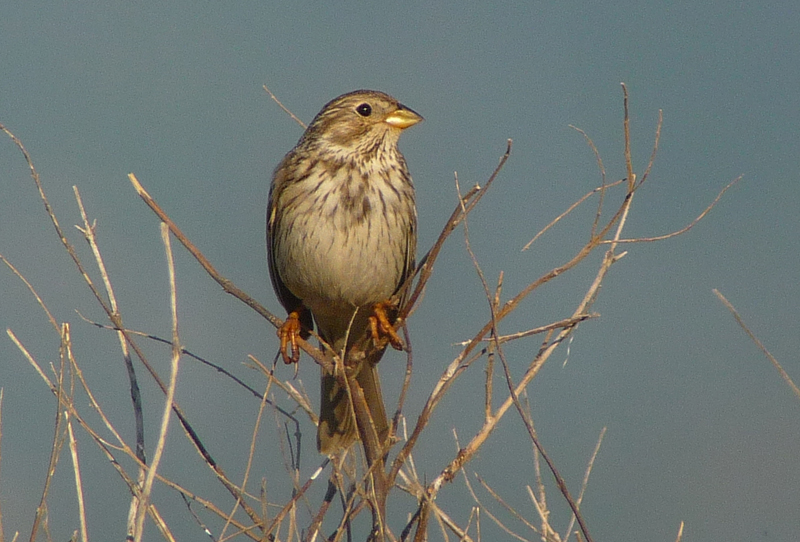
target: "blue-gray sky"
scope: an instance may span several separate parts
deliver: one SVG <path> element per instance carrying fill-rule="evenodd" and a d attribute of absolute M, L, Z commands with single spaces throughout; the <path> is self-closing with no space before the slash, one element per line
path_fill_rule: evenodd
<path fill-rule="evenodd" d="M 574 491 L 601 427 L 609 427 L 583 505 L 595 540 L 674 540 L 680 520 L 686 522 L 685 540 L 795 540 L 800 534 L 800 403 L 711 292 L 723 292 L 795 380 L 800 380 L 798 318 L 800 251 L 800 17 L 793 2 L 742 3 L 564 2 L 329 4 L 301 1 L 280 6 L 253 2 L 20 2 L 4 5 L 0 19 L 0 120 L 28 146 L 59 219 L 88 264 L 91 257 L 72 225 L 80 221 L 70 187 L 77 185 L 92 216 L 127 326 L 169 337 L 166 273 L 157 220 L 134 193 L 125 176 L 131 171 L 224 274 L 278 314 L 265 265 L 264 212 L 270 172 L 302 131 L 260 88 L 266 83 L 294 113 L 308 122 L 327 100 L 358 87 L 387 91 L 427 119 L 400 141 L 417 185 L 421 248 L 429 247 L 455 204 L 454 171 L 463 186 L 485 182 L 511 137 L 514 151 L 498 182 L 469 221 L 473 247 L 491 281 L 503 269 L 507 295 L 569 258 L 586 238 L 594 209 L 591 204 L 522 253 L 520 248 L 555 216 L 600 181 L 594 157 L 571 124 L 586 130 L 601 151 L 610 181 L 623 176 L 620 81 L 630 88 L 634 167 L 641 172 L 649 156 L 659 108 L 665 112 L 661 146 L 650 180 L 635 197 L 627 235 L 648 237 L 680 229 L 700 213 L 728 181 L 745 175 L 700 224 L 683 236 L 659 243 L 634 245 L 612 270 L 594 308 L 602 317 L 581 325 L 568 351 L 560 350 L 528 390 L 540 436 Z M 115 421 L 130 435 L 130 406 L 115 336 L 84 324 L 76 313 L 104 319 L 52 232 L 21 156 L 5 136 L 0 143 L 0 251 L 34 284 L 58 320 L 72 323 L 75 354 Z M 28 532 L 41 488 L 51 440 L 54 400 L 5 334 L 0 339 L 0 384 L 4 389 L 0 499 L 6 536 Z M 489 316 L 459 231 L 442 254 L 422 307 L 410 322 L 417 363 L 407 414 L 414 415 L 456 350 Z M 278 346 L 272 328 L 213 283 L 180 248 L 177 259 L 183 345 L 261 387 L 259 376 L 242 365 L 249 353 L 269 362 Z M 257 403 L 215 374 L 186 360 L 177 397 L 229 473 L 241 474 Z M 533 516 L 524 488 L 535 481 L 521 423 L 510 415 L 470 467 Z M 430 480 L 454 448 L 451 429 L 467 440 L 477 426 L 470 413 L 482 391 L 481 366 L 475 366 L 442 406 L 416 460 Z M 0 329 L 12 329 L 42 363 L 56 362 L 59 340 L 20 281 L 4 267 L 0 269 Z M 89 494 L 90 535 L 120 537 L 127 503 L 126 489 L 87 438 L 81 438 Z M 570 313 L 592 276 L 597 259 L 536 292 L 501 328 L 505 333 L 533 327 Z M 200 462 L 176 429 L 165 470 L 194 489 L 224 500 L 217 485 L 188 475 Z M 61 465 L 49 516 L 55 539 L 66 539 L 77 526 L 66 459 Z M 202 537 L 174 493 L 158 493 L 182 540 Z M 387 394 L 397 393 L 403 358 L 391 352 L 381 364 Z M 461 482 L 442 490 L 442 503 L 466 521 Z M 150 445 L 162 401 L 149 382 L 145 388 Z M 539 344 L 534 340 L 508 350 L 519 369 L 528 363 Z M 279 460 L 262 457 L 254 473 L 272 479 L 284 473 Z M 316 369 L 306 359 L 298 377 L 316 398 Z M 169 351 L 148 343 L 147 351 L 166 375 Z M 309 437 L 304 477 L 317 465 Z M 563 510 L 554 491 L 549 501 L 563 516 Z"/>

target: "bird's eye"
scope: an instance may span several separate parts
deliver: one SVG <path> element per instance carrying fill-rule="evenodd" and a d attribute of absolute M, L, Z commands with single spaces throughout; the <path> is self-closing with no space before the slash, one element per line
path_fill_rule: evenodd
<path fill-rule="evenodd" d="M 367 117 L 371 115 L 372 111 L 372 109 L 370 105 L 366 103 L 361 103 L 356 109 L 357 113 L 363 117 Z"/>

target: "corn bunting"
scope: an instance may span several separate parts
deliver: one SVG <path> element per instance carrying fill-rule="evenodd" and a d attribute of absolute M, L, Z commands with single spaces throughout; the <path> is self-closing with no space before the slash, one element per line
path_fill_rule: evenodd
<path fill-rule="evenodd" d="M 379 439 L 383 443 L 389 431 L 376 367 L 387 342 L 399 350 L 403 346 L 393 327 L 398 291 L 414 268 L 417 223 L 413 184 L 405 161 L 397 146 L 401 131 L 421 121 L 422 117 L 383 92 L 360 90 L 337 97 L 322 108 L 293 149 L 283 159 L 274 172 L 267 211 L 267 245 L 270 275 L 274 289 L 289 316 L 278 332 L 284 362 L 289 363 L 299 360 L 298 335 L 306 337 L 315 322 L 320 336 L 348 367 L 356 365 L 356 380 L 363 391 Z M 348 447 L 359 436 L 348 394 L 329 371 L 322 370 L 321 401 L 317 441 L 320 453 L 331 454 Z M 370 338 L 378 348 L 361 361 L 353 350 Z"/>

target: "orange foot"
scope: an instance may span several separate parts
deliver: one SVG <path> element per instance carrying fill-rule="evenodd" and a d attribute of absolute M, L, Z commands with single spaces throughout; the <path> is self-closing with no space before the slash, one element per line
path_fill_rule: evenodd
<path fill-rule="evenodd" d="M 373 306 L 373 314 L 369 318 L 371 332 L 373 340 L 376 344 L 385 344 L 382 339 L 388 340 L 392 347 L 397 350 L 403 350 L 403 343 L 394 328 L 387 315 L 387 309 L 394 307 L 390 301 L 385 301 L 377 303 Z"/>
<path fill-rule="evenodd" d="M 300 315 L 299 311 L 291 311 L 284 323 L 278 328 L 277 333 L 280 340 L 280 352 L 285 364 L 297 363 L 299 361 L 300 351 L 297 338 L 301 333 Z M 289 346 L 291 346 L 291 355 L 289 352 Z"/>

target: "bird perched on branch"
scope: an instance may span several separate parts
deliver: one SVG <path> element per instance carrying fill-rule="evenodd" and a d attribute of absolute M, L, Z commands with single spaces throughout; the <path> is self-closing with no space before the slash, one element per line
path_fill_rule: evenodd
<path fill-rule="evenodd" d="M 286 363 L 299 361 L 298 336 L 307 337 L 314 322 L 319 335 L 345 365 L 357 372 L 356 381 L 363 391 L 372 421 L 381 443 L 385 440 L 389 430 L 376 366 L 388 344 L 402 350 L 402 343 L 393 326 L 404 281 L 414 272 L 417 229 L 414 187 L 404 158 L 397 146 L 401 132 L 424 118 L 383 92 L 360 90 L 337 97 L 322 108 L 293 149 L 283 159 L 273 174 L 267 214 L 267 246 L 270 275 L 275 292 L 289 315 L 279 330 L 281 355 Z M 321 370 L 321 404 L 316 444 L 321 453 L 330 454 L 349 447 L 359 435 L 348 391 L 331 371 Z M 330 349 L 322 348 L 331 361 L 335 359 Z M 371 340 L 371 349 L 362 349 Z"/>

